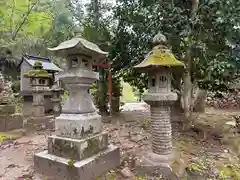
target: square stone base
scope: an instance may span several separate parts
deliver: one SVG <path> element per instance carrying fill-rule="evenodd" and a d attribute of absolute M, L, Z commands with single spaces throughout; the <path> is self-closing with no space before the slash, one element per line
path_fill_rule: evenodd
<path fill-rule="evenodd" d="M 0 115 L 0 131 L 3 132 L 16 129 L 21 129 L 23 126 L 23 116 L 20 114 L 9 114 L 7 115 Z"/>
<path fill-rule="evenodd" d="M 70 158 L 76 160 L 81 160 L 87 158 L 104 150 L 108 148 L 108 136 L 107 132 L 102 132 L 102 133 L 82 139 L 77 139 L 61 137 L 53 135 L 48 137 L 48 153 L 54 155 L 65 158 Z"/>
<path fill-rule="evenodd" d="M 47 129 L 52 130 L 54 129 L 54 116 L 44 116 L 40 117 L 29 117 L 26 121 L 25 123 L 24 121 L 24 128 L 28 130 L 29 131 L 34 130 L 38 131 Z"/>
<path fill-rule="evenodd" d="M 34 156 L 35 172 L 42 174 L 50 179 L 59 180 L 95 180 L 99 176 L 104 173 L 119 166 L 120 166 L 120 152 L 119 148 L 111 145 L 109 145 L 107 149 L 95 155 L 80 161 L 75 161 L 53 155 L 49 154 L 45 151 L 39 153 Z"/>
<path fill-rule="evenodd" d="M 185 166 L 184 162 L 174 153 L 173 153 L 169 155 L 159 155 L 152 152 L 140 152 L 137 156 L 138 161 L 136 163 L 136 173 L 139 175 L 144 176 L 149 175 L 147 176 L 152 176 L 161 175 L 163 179 L 180 180 L 184 174 Z"/>

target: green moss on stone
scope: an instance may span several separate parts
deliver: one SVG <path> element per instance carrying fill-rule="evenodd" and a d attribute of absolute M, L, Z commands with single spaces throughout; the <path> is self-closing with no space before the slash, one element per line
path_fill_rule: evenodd
<path fill-rule="evenodd" d="M 40 69 L 38 70 L 31 70 L 25 73 L 24 72 L 24 77 L 31 78 L 31 77 L 42 78 L 52 78 L 52 75 L 47 72 L 46 70 Z"/>
<path fill-rule="evenodd" d="M 160 66 L 169 67 L 180 66 L 184 66 L 184 65 L 181 61 L 177 60 L 170 50 L 165 47 L 158 45 L 159 46 L 155 46 L 152 50 L 148 55 L 148 56 L 143 62 L 136 66 L 136 68 L 142 68 L 150 66 Z"/>
<path fill-rule="evenodd" d="M 43 67 L 41 61 L 37 60 L 37 62 L 36 60 L 33 66 L 34 69 L 42 69 Z"/>
<path fill-rule="evenodd" d="M 68 167 L 69 169 L 73 169 L 75 166 L 74 165 L 76 161 L 72 159 L 71 158 L 68 162 Z"/>
<path fill-rule="evenodd" d="M 100 142 L 99 139 L 93 138 L 88 140 L 87 141 L 88 145 L 87 146 L 83 151 L 83 153 L 84 157 L 88 157 L 99 152 L 100 152 L 101 148 L 100 146 Z"/>
<path fill-rule="evenodd" d="M 78 148 L 73 144 L 71 144 L 71 142 L 65 140 L 55 139 L 52 145 L 53 150 L 54 154 L 61 156 L 62 156 L 75 159 L 77 160 L 79 159 L 79 155 Z"/>
<path fill-rule="evenodd" d="M 35 61 L 34 65 L 33 66 L 34 70 L 31 70 L 25 73 L 24 72 L 24 77 L 30 78 L 33 77 L 46 78 L 50 78 L 53 76 L 47 72 L 47 71 L 43 69 L 42 63 L 39 61 Z"/>

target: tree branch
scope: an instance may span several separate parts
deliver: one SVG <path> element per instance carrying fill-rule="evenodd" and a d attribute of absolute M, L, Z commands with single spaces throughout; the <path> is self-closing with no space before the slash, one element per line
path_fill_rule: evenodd
<path fill-rule="evenodd" d="M 13 33 L 12 40 L 15 40 L 17 35 L 21 29 L 23 25 L 24 25 L 28 18 L 30 13 L 31 13 L 34 7 L 36 6 L 37 2 L 36 2 L 31 5 L 31 4 L 29 1 L 28 8 L 28 9 L 22 21 L 16 29 L 15 33 Z"/>
<path fill-rule="evenodd" d="M 13 28 L 13 24 L 14 18 L 13 17 L 15 10 L 15 0 L 12 0 L 12 5 L 13 3 L 12 8 L 10 19 L 10 29 L 11 35 L 12 37 L 14 32 Z"/>

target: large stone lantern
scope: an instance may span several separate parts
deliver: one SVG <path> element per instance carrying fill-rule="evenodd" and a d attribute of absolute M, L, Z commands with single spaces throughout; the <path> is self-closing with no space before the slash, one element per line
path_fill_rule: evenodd
<path fill-rule="evenodd" d="M 153 42 L 154 46 L 147 56 L 144 61 L 134 67 L 142 72 L 148 73 L 148 93 L 143 97 L 144 101 L 150 105 L 151 115 L 152 144 L 152 152 L 144 153 L 141 157 L 141 162 L 140 166 L 144 167 L 145 169 L 149 168 L 154 171 L 154 168 L 164 167 L 169 167 L 173 159 L 172 152 L 172 132 L 170 119 L 171 105 L 176 101 L 178 97 L 176 93 L 171 92 L 171 82 L 172 78 L 171 74 L 174 68 L 183 67 L 183 63 L 177 60 L 168 48 L 167 46 L 166 37 L 160 33 L 154 37 Z"/>
<path fill-rule="evenodd" d="M 91 87 L 94 81 L 99 80 L 99 74 L 92 71 L 92 64 L 101 61 L 106 57 L 107 53 L 100 50 L 98 46 L 84 39 L 77 37 L 64 42 L 58 46 L 49 50 L 53 51 L 58 56 L 66 58 L 68 67 L 65 71 L 59 74 L 59 78 L 65 85 L 69 93 L 69 98 L 64 103 L 61 114 L 55 119 L 56 135 L 48 137 L 48 150 L 35 155 L 35 165 L 36 171 L 58 180 L 72 179 L 73 180 L 89 180 L 96 179 L 96 177 L 105 172 L 120 165 L 120 153 L 119 148 L 108 144 L 108 133 L 102 131 L 102 118 L 97 112 L 90 95 L 88 91 Z"/>

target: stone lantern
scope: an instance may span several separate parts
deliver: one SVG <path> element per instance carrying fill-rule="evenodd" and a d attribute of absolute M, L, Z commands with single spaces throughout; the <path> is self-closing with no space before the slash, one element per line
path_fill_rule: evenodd
<path fill-rule="evenodd" d="M 172 78 L 171 73 L 174 68 L 183 67 L 184 65 L 183 63 L 177 60 L 168 48 L 167 45 L 166 37 L 160 33 L 154 37 L 153 41 L 154 47 L 148 54 L 144 61 L 134 67 L 142 72 L 148 73 L 148 92 L 143 98 L 146 103 L 150 105 L 151 115 L 152 146 L 152 152 L 147 152 L 141 156 L 140 167 L 143 167 L 144 170 L 150 169 L 154 171 L 161 167 L 170 167 L 173 160 L 172 147 L 172 134 L 170 114 L 171 110 L 171 105 L 176 101 L 178 97 L 176 93 L 171 92 L 171 82 Z"/>
<path fill-rule="evenodd" d="M 36 154 L 34 159 L 36 171 L 59 180 L 63 180 L 68 179 L 77 180 L 81 179 L 86 180 L 96 179 L 96 177 L 105 172 L 120 165 L 120 153 L 119 148 L 108 144 L 108 133 L 102 131 L 102 118 L 97 112 L 90 95 L 88 91 L 91 87 L 94 81 L 99 80 L 99 74 L 92 71 L 92 64 L 101 61 L 106 57 L 107 53 L 100 50 L 98 46 L 86 40 L 79 37 L 74 38 L 64 42 L 54 48 L 48 49 L 55 53 L 58 56 L 66 58 L 68 67 L 64 72 L 59 73 L 59 78 L 65 85 L 69 93 L 68 99 L 64 102 L 60 116 L 57 117 L 55 121 L 56 135 L 48 137 L 48 150 L 40 153 Z"/>
<path fill-rule="evenodd" d="M 45 114 L 44 101 L 44 92 L 49 91 L 49 84 L 52 77 L 51 73 L 50 75 L 46 70 L 43 70 L 43 67 L 40 61 L 36 61 L 33 67 L 35 69 L 29 71 L 24 74 L 25 77 L 30 78 L 30 85 L 32 86 L 33 100 L 33 109 L 34 107 L 33 113 L 33 117 L 29 118 L 25 126 L 27 128 L 41 129 L 46 127 L 50 121 L 54 117 L 50 116 L 46 116 Z"/>

